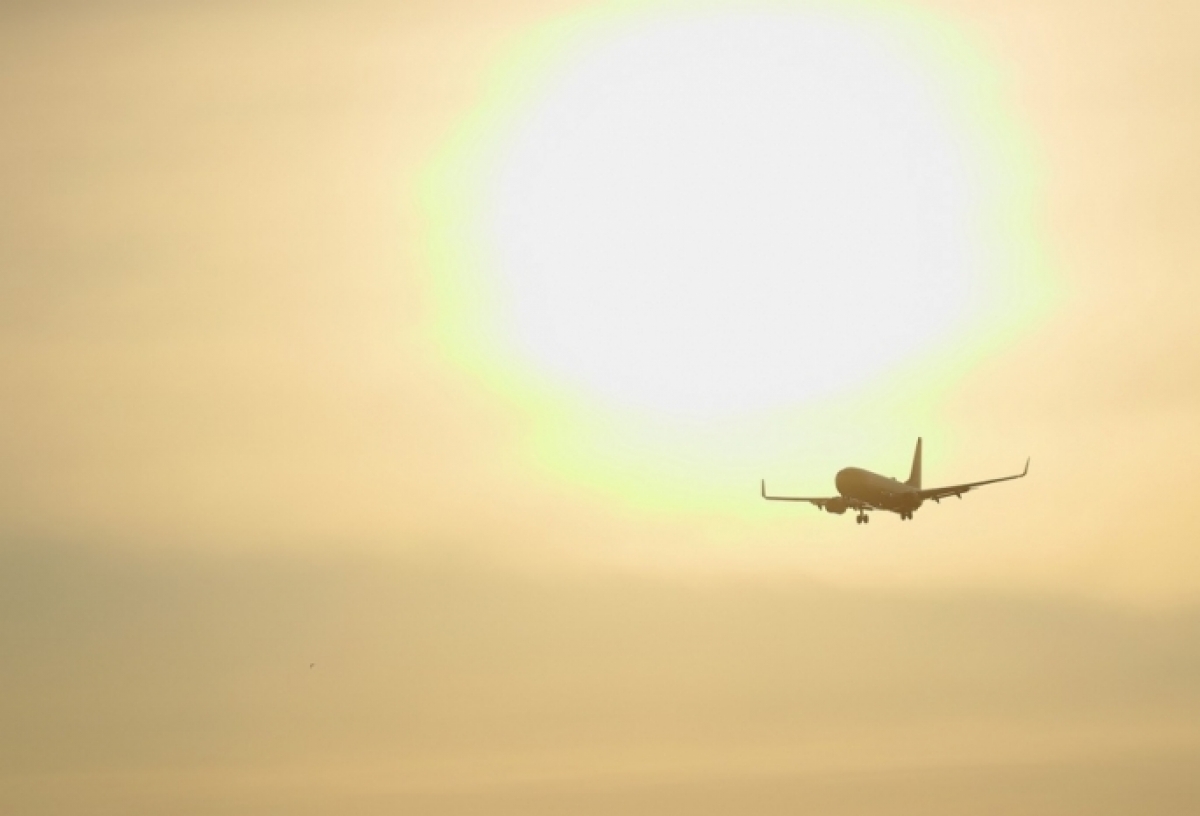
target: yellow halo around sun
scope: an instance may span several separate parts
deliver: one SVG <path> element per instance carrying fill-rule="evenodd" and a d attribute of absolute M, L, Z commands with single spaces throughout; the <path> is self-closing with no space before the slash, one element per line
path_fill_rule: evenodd
<path fill-rule="evenodd" d="M 1022 152 L 1010 150 L 1009 127 L 977 57 L 944 22 L 857 6 L 786 7 L 774 4 L 584 17 L 549 27 L 519 50 L 489 99 L 442 157 L 426 186 L 426 204 L 436 226 L 442 339 L 458 359 L 515 391 L 559 394 L 574 404 L 651 423 L 711 423 L 840 401 L 903 370 L 924 383 L 937 379 L 936 369 L 963 368 L 962 351 L 984 349 L 1005 329 L 1026 322 L 1040 298 L 1028 268 L 1034 258 L 1021 186 L 1030 175 Z"/>

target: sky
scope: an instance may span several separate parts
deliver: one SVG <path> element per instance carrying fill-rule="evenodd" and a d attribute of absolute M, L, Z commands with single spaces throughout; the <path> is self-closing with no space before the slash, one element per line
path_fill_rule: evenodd
<path fill-rule="evenodd" d="M 1200 170 L 1200 11 L 1184 2 L 473 2 L 129 3 L 4 4 L 0 26 L 0 689 L 0 810 L 25 813 L 784 813 L 1193 813 L 1200 804 L 1200 525 L 1190 507 L 1200 461 L 1200 337 L 1193 324 Z M 920 435 L 928 486 L 1016 473 L 1031 456 L 1030 477 L 862 527 L 810 507 L 762 502 L 758 488 L 831 496 L 836 470 L 852 464 L 903 478 Z"/>

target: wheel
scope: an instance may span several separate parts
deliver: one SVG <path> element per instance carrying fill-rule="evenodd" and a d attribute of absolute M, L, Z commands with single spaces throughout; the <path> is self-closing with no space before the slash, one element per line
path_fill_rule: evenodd
<path fill-rule="evenodd" d="M 864 518 L 864 523 L 869 523 L 871 517 L 864 515 L 863 520 Z"/>

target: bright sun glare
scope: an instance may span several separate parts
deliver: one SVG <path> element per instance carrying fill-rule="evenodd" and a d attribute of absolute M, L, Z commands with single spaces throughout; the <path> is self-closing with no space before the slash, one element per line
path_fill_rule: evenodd
<path fill-rule="evenodd" d="M 691 418 L 783 407 L 861 385 L 962 330 L 979 304 L 982 268 L 976 225 L 980 209 L 965 138 L 932 71 L 883 28 L 826 14 L 726 12 L 645 20 L 612 32 L 577 51 L 517 118 L 502 145 L 484 200 L 489 263 L 497 273 L 501 335 L 514 353 L 552 381 L 618 408 Z"/>

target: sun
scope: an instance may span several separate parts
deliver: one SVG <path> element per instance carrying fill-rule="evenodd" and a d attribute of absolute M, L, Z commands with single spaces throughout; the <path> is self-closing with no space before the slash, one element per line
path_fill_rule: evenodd
<path fill-rule="evenodd" d="M 605 405 L 672 417 L 703 417 L 784 407 L 859 386 L 969 329 L 980 305 L 984 267 L 978 223 L 983 205 L 969 140 L 931 66 L 884 26 L 859 18 L 810 12 L 725 10 L 698 14 L 664 14 L 616 26 L 572 54 L 522 107 L 496 142 L 480 201 L 480 232 L 493 293 L 498 345 L 547 381 Z"/>
<path fill-rule="evenodd" d="M 429 298 L 429 351 L 511 409 L 523 461 L 549 477 L 654 513 L 714 512 L 746 520 L 745 488 L 767 473 L 788 472 L 800 485 L 816 483 L 833 467 L 942 423 L 940 407 L 973 370 L 1050 314 L 1059 292 L 1038 238 L 1036 152 L 1007 99 L 1003 68 L 951 21 L 897 4 L 828 0 L 794 4 L 745 0 L 693 8 L 650 2 L 547 19 L 514 38 L 489 68 L 475 103 L 430 158 L 419 185 Z"/>

